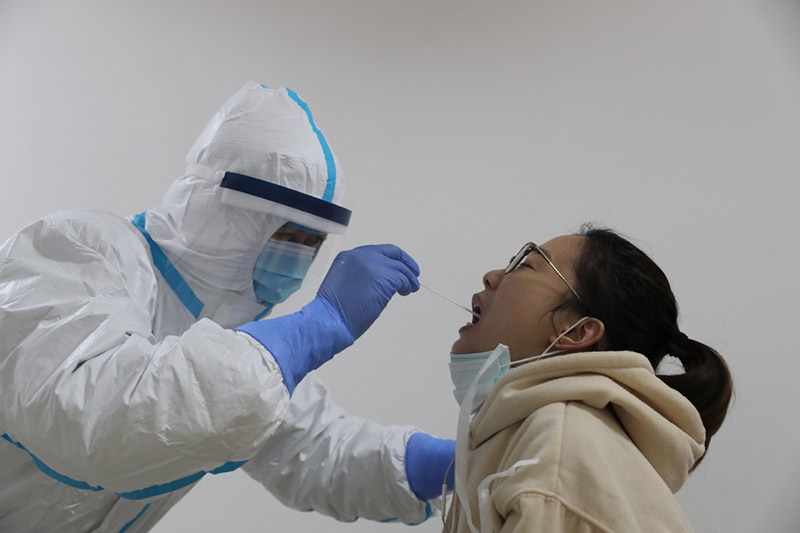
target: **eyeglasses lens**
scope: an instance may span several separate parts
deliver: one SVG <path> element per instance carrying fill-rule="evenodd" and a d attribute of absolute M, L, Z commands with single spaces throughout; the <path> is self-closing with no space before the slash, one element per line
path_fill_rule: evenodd
<path fill-rule="evenodd" d="M 514 257 L 513 256 L 506 269 L 505 272 L 507 274 L 515 270 L 534 249 L 531 245 L 525 245 Z"/>

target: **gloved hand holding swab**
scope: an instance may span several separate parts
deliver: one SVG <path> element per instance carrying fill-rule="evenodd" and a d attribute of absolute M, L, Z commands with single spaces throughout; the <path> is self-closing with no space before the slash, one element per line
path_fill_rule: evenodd
<path fill-rule="evenodd" d="M 434 289 L 428 286 L 420 281 L 420 286 L 435 294 L 462 309 L 465 310 L 473 315 L 478 318 L 480 318 L 480 314 L 458 303 L 454 300 L 448 297 Z"/>

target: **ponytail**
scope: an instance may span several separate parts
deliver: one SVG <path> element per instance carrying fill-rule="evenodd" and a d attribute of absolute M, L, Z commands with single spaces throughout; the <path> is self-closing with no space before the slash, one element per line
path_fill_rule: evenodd
<path fill-rule="evenodd" d="M 729 370 L 720 354 L 705 344 L 688 338 L 677 326 L 678 306 L 665 274 L 643 251 L 612 230 L 584 225 L 578 233 L 586 239 L 573 265 L 576 278 L 576 290 L 583 296 L 580 301 L 568 293 L 552 312 L 567 310 L 583 316 L 593 316 L 602 321 L 605 327 L 604 342 L 606 350 L 629 350 L 645 355 L 655 370 L 666 354 L 679 358 L 684 368 L 684 374 L 659 376 L 667 385 L 681 393 L 695 406 L 700 415 L 706 431 L 706 451 L 712 436 L 718 431 L 726 416 L 734 387 Z M 690 471 L 694 470 L 704 457 L 700 457 Z"/>
<path fill-rule="evenodd" d="M 684 343 L 671 345 L 670 354 L 679 359 L 683 365 L 684 373 L 672 375 L 659 375 L 660 379 L 687 398 L 699 412 L 706 431 L 705 445 L 707 453 L 711 438 L 719 429 L 726 417 L 733 390 L 732 380 L 728 367 L 720 354 L 710 347 L 698 341 L 687 338 L 682 334 L 685 339 Z M 705 456 L 704 453 L 689 471 L 693 472 Z"/>

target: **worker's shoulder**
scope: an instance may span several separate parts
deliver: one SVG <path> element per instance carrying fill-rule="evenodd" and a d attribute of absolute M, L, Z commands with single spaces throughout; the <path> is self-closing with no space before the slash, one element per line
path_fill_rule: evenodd
<path fill-rule="evenodd" d="M 102 226 L 122 224 L 132 225 L 130 218 L 123 217 L 103 209 L 89 209 L 67 209 L 58 211 L 44 217 L 40 220 L 45 224 L 64 227 L 75 226 Z"/>
<path fill-rule="evenodd" d="M 42 260 L 49 260 L 65 263 L 87 264 L 92 263 L 126 263 L 130 261 L 138 262 L 145 244 L 138 232 L 129 219 L 101 209 L 72 209 L 57 212 L 42 218 L 24 228 L 14 236 L 6 246 L 6 256 L 19 258 L 35 256 Z"/>
<path fill-rule="evenodd" d="M 129 219 L 101 209 L 70 209 L 56 212 L 43 218 L 30 226 L 31 231 L 41 237 L 61 238 L 89 245 L 115 242 L 115 238 L 123 238 L 135 234 L 136 230 Z"/>

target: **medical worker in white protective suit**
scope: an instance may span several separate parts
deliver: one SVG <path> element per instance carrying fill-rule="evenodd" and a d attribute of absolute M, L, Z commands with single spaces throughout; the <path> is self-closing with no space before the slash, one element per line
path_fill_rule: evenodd
<path fill-rule="evenodd" d="M 375 320 L 394 293 L 407 294 L 418 289 L 418 265 L 399 248 L 389 245 L 361 247 L 338 255 L 315 299 L 294 315 L 255 321 L 298 288 L 324 234 L 344 231 L 351 214 L 341 206 L 342 184 L 337 163 L 305 103 L 292 91 L 248 83 L 217 112 L 187 156 L 188 169 L 155 208 L 128 219 L 100 210 L 63 211 L 33 223 L 5 241 L 0 254 L 0 531 L 147 531 L 203 476 L 242 468 L 290 508 L 317 511 L 341 520 L 366 519 L 418 523 L 428 517 L 454 452 L 454 443 L 427 435 L 412 427 L 385 427 L 348 414 L 330 402 L 324 385 L 309 372 L 354 342 Z"/>

